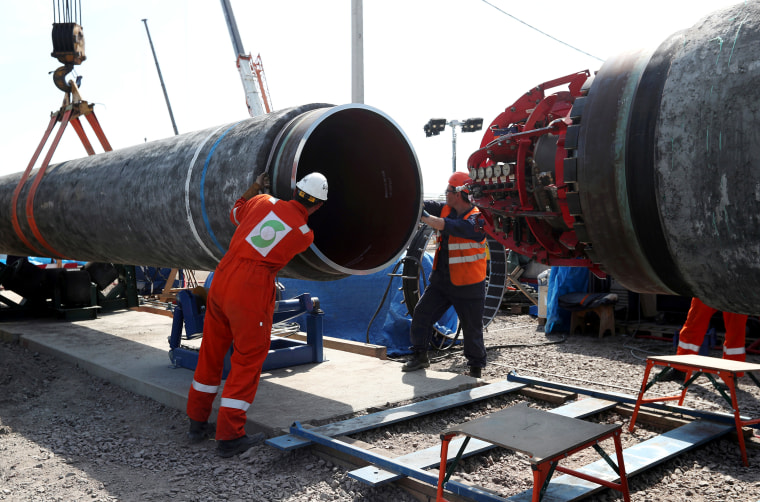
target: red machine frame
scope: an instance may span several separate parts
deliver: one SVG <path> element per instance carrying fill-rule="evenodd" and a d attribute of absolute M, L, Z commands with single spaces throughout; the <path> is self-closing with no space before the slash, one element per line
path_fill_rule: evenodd
<path fill-rule="evenodd" d="M 568 193 L 575 192 L 574 182 L 565 180 L 565 160 L 574 155 L 574 146 L 566 144 L 568 128 L 578 121 L 572 112 L 576 99 L 585 95 L 591 74 L 587 70 L 545 82 L 528 91 L 494 120 L 484 135 L 480 148 L 468 158 L 468 167 L 472 181 L 470 186 L 474 204 L 480 208 L 485 222 L 485 230 L 507 248 L 529 257 L 542 264 L 560 266 L 585 266 L 602 278 L 605 273 L 585 255 L 585 244 L 580 242 L 574 229 L 577 219 L 572 213 L 568 204 Z M 552 165 L 537 165 L 536 156 L 541 153 L 545 158 L 552 156 Z M 564 85 L 568 88 L 547 95 L 546 91 Z"/>

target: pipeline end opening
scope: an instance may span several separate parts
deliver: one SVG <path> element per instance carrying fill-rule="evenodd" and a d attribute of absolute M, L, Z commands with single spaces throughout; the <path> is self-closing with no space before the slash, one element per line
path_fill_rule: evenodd
<path fill-rule="evenodd" d="M 322 279 L 335 279 L 350 275 L 370 274 L 386 268 L 407 248 L 416 230 L 421 205 L 422 183 L 419 166 L 414 150 L 399 126 L 381 112 L 364 105 L 352 104 L 308 112 L 303 120 L 294 125 L 294 129 L 305 129 L 302 134 L 293 134 L 288 141 L 300 140 L 289 170 L 292 194 L 295 181 L 312 172 L 319 172 L 327 177 L 329 188 L 327 202 L 309 218 L 309 226 L 314 230 L 315 242 L 302 258 L 326 274 Z M 278 164 L 278 172 L 284 174 L 284 165 Z"/>

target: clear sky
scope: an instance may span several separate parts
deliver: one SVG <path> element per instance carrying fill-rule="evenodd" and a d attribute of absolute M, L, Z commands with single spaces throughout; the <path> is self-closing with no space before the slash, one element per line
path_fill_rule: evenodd
<path fill-rule="evenodd" d="M 466 0 L 364 0 L 365 103 L 385 112 L 399 124 L 409 138 L 421 163 L 425 194 L 442 193 L 452 168 L 452 135 L 449 127 L 439 136 L 427 138 L 422 127 L 431 118 L 454 120 L 482 117 L 486 126 L 503 110 L 534 85 L 578 71 L 600 69 L 602 61 L 572 49 L 527 27 L 522 21 L 602 60 L 628 50 L 656 45 L 673 32 L 689 27 L 712 11 L 737 3 L 733 0 L 640 0 L 632 3 L 613 0 L 558 1 Z M 247 116 L 245 98 L 219 0 L 81 0 L 87 60 L 75 69 L 82 78 L 82 97 L 95 105 L 96 114 L 115 149 L 174 135 L 142 19 L 146 17 L 180 134 L 234 122 Z M 275 110 L 315 102 L 342 104 L 351 102 L 351 0 L 231 0 L 245 51 L 261 55 Z M 63 97 L 48 74 L 61 64 L 50 56 L 53 9 L 51 1 L 30 0 L 22 2 L 4 2 L 0 33 L 1 95 L 5 102 L 0 123 L 0 176 L 25 170 L 53 111 L 60 107 Z M 67 130 L 52 163 L 87 155 L 73 130 Z M 457 167 L 464 171 L 467 157 L 479 146 L 482 132 L 457 134 Z"/>

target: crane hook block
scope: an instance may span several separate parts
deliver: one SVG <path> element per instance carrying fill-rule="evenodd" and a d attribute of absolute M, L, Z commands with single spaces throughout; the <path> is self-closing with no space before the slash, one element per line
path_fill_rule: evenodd
<path fill-rule="evenodd" d="M 83 29 L 78 23 L 68 23 L 54 23 L 52 31 L 53 51 L 50 56 L 57 58 L 63 65 L 78 65 L 86 60 Z"/>

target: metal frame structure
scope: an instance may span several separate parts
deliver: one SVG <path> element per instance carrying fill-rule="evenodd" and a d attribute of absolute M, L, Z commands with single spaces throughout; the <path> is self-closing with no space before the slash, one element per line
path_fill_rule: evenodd
<path fill-rule="evenodd" d="M 629 502 L 630 498 L 621 439 L 622 424 L 598 424 L 532 408 L 524 402 L 474 420 L 453 427 L 441 433 L 441 457 L 436 498 L 436 502 L 448 502 L 444 497 L 444 489 L 451 482 L 450 478 L 470 440 L 475 438 L 515 451 L 529 455 L 534 481 L 531 502 L 541 502 L 555 471 L 622 492 L 625 502 Z M 608 465 L 609 469 L 601 476 L 560 465 L 560 461 L 592 446 Z M 451 440 L 458 435 L 465 435 L 464 439 L 455 458 L 448 467 L 448 448 Z M 599 443 L 609 438 L 613 438 L 617 461 L 612 460 Z"/>
<path fill-rule="evenodd" d="M 426 483 L 434 490 L 438 483 L 438 473 L 425 470 L 440 466 L 440 450 L 437 446 L 394 458 L 390 458 L 337 438 L 384 426 L 462 405 L 517 391 L 530 384 L 572 391 L 587 395 L 597 395 L 597 398 L 580 400 L 563 405 L 550 411 L 567 417 L 582 418 L 613 408 L 622 403 L 635 403 L 636 397 L 621 394 L 601 393 L 593 390 L 568 386 L 544 380 L 519 377 L 512 372 L 508 380 L 453 394 L 313 428 L 306 428 L 298 421 L 293 424 L 288 434 L 266 440 L 267 445 L 286 451 L 318 444 L 372 464 L 349 472 L 350 477 L 375 486 L 409 477 Z M 676 456 L 729 433 L 734 430 L 732 417 L 725 414 L 702 412 L 681 407 L 662 407 L 689 416 L 705 419 L 694 421 L 638 444 L 623 451 L 628 479 L 633 476 Z M 602 486 L 568 474 L 553 479 L 545 488 L 544 496 L 551 501 L 572 501 L 600 490 Z M 494 502 L 498 501 L 525 502 L 533 500 L 532 489 L 506 499 L 475 486 L 449 481 L 445 488 L 450 492 L 478 501 Z M 473 438 L 461 454 L 462 458 L 495 448 L 494 444 Z M 607 461 L 602 459 L 579 469 L 582 474 L 594 477 L 603 476 L 602 470 L 610 471 Z M 459 437 L 450 444 L 458 448 L 461 444 Z M 454 455 L 447 453 L 447 460 L 453 460 Z"/>
<path fill-rule="evenodd" d="M 323 351 L 323 323 L 324 313 L 319 306 L 319 301 L 316 297 L 312 298 L 310 294 L 304 293 L 294 298 L 277 302 L 273 318 L 274 323 L 283 322 L 293 319 L 306 313 L 306 329 L 307 337 L 306 341 L 296 340 L 273 336 L 271 340 L 269 352 L 263 366 L 262 371 L 313 363 L 320 363 L 324 360 Z M 180 346 L 180 332 L 174 329 L 169 341 L 170 346 L 169 357 L 175 368 L 184 368 L 194 370 L 197 366 L 199 354 L 197 350 Z M 225 367 L 223 378 L 227 376 L 230 367 L 229 360 L 232 350 L 232 346 L 225 359 Z"/>
<path fill-rule="evenodd" d="M 760 386 L 760 382 L 752 371 L 760 371 L 760 365 L 750 363 L 696 355 L 677 355 L 673 356 L 649 356 L 643 378 L 641 389 L 638 395 L 629 427 L 629 431 L 633 432 L 641 405 L 660 402 L 677 401 L 679 406 L 682 405 L 689 387 L 699 376 L 705 375 L 730 406 L 733 411 L 733 416 L 743 465 L 748 466 L 748 461 L 742 427 L 760 424 L 760 418 L 750 419 L 743 418 L 740 413 L 737 396 L 736 381 L 739 376 L 746 372 L 756 385 Z M 644 394 L 669 371 L 683 371 L 686 375 L 681 391 L 674 395 L 645 398 Z M 656 366 L 662 368 L 659 374 L 650 382 L 649 378 L 651 370 Z M 714 375 L 722 379 L 730 393 L 730 397 L 716 380 Z"/>
<path fill-rule="evenodd" d="M 263 71 L 263 65 L 259 54 L 254 61 L 250 53 L 246 54 L 234 15 L 232 7 L 229 0 L 221 0 L 221 4 L 229 32 L 236 58 L 236 62 L 245 94 L 249 115 L 253 117 L 272 112 L 271 102 Z"/>
<path fill-rule="evenodd" d="M 428 123 L 423 128 L 427 137 L 438 135 L 444 130 L 446 125 L 450 125 L 452 132 L 452 172 L 456 172 L 456 146 L 457 138 L 456 127 L 459 126 L 462 132 L 475 132 L 482 129 L 483 122 L 483 118 L 470 118 L 463 121 L 456 120 L 446 121 L 446 119 L 430 119 Z"/>

